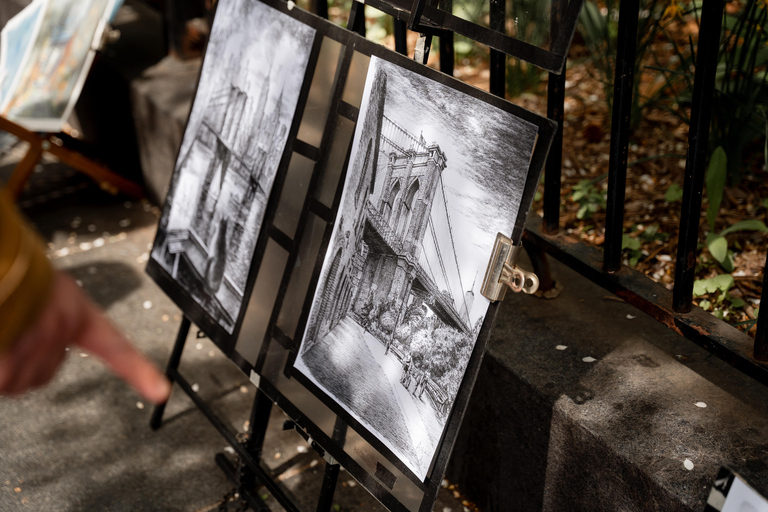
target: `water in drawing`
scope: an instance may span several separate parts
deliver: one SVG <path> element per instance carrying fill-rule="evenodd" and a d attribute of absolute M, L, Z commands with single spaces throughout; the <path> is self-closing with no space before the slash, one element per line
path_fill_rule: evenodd
<path fill-rule="evenodd" d="M 192 297 L 210 315 L 231 334 L 240 311 L 252 258 L 267 201 L 288 136 L 309 57 L 315 30 L 261 3 L 248 0 L 221 0 L 218 5 L 200 81 L 180 152 L 152 256 Z"/>

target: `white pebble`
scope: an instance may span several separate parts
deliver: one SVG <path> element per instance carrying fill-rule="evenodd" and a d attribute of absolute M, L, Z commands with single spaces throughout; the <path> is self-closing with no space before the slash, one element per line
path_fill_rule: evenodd
<path fill-rule="evenodd" d="M 557 351 L 558 350 L 562 351 L 567 349 L 567 346 L 563 345 L 558 345 L 555 347 Z"/>
<path fill-rule="evenodd" d="M 352 480 L 349 480 L 346 482 L 349 487 L 355 487 L 357 485 L 356 481 Z"/>
<path fill-rule="evenodd" d="M 688 470 L 692 470 L 694 467 L 694 465 L 692 461 L 687 458 L 684 461 L 684 467 Z"/>
<path fill-rule="evenodd" d="M 141 410 L 142 408 L 143 410 L 145 406 L 142 401 L 138 401 L 137 403 L 136 401 L 136 407 Z"/>
<path fill-rule="evenodd" d="M 245 393 L 244 394 L 248 392 L 248 387 L 244 385 L 241 385 L 240 388 L 241 393 Z"/>
<path fill-rule="evenodd" d="M 452 512 L 452 508 L 448 507 L 444 507 L 442 510 L 442 512 Z"/>
<path fill-rule="evenodd" d="M 193 392 L 197 393 L 199 390 L 199 384 L 195 383 L 191 386 Z"/>
<path fill-rule="evenodd" d="M 87 358 L 88 356 L 88 354 L 86 353 L 81 352 L 80 354 L 79 352 L 79 356 L 82 358 Z"/>
<path fill-rule="evenodd" d="M 81 287 L 83 286 L 83 282 L 81 280 L 77 280 L 75 281 L 78 286 Z"/>
<path fill-rule="evenodd" d="M 152 303 L 152 302 L 148 300 L 143 302 L 143 308 L 147 310 L 151 309 L 153 304 Z"/>
<path fill-rule="evenodd" d="M 92 247 L 92 243 L 86 242 L 84 242 L 78 245 L 81 251 L 87 251 L 91 249 Z"/>
<path fill-rule="evenodd" d="M 706 408 L 707 406 L 707 404 L 703 402 L 697 402 L 695 405 L 698 407 L 702 408 Z"/>
<path fill-rule="evenodd" d="M 307 447 L 305 446 L 298 446 L 297 449 L 298 452 L 301 453 L 306 453 L 307 451 Z"/>
<path fill-rule="evenodd" d="M 226 446 L 224 449 L 224 451 L 231 454 L 235 454 L 235 449 L 230 446 Z"/>
<path fill-rule="evenodd" d="M 61 249 L 59 249 L 56 253 L 57 255 L 62 257 L 68 255 L 70 251 L 69 248 L 65 247 Z"/>
<path fill-rule="evenodd" d="M 310 467 L 314 467 L 318 465 L 318 461 L 316 460 L 312 460 L 310 463 Z"/>
<path fill-rule="evenodd" d="M 215 352 L 216 351 L 212 350 L 211 351 L 210 350 L 208 354 L 210 358 L 215 356 Z"/>
<path fill-rule="evenodd" d="M 124 228 L 129 226 L 131 224 L 131 220 L 127 218 L 126 219 L 120 220 L 118 223 L 119 226 Z"/>
<path fill-rule="evenodd" d="M 447 480 L 443 479 L 441 482 L 441 487 L 446 488 L 448 488 L 449 484 Z"/>
<path fill-rule="evenodd" d="M 628 314 L 627 313 L 626 318 L 630 320 L 637 318 L 637 316 L 635 315 Z"/>
<path fill-rule="evenodd" d="M 201 350 L 203 348 L 203 344 L 199 342 L 198 342 L 195 347 L 197 350 Z"/>
<path fill-rule="evenodd" d="M 582 361 L 587 363 L 591 363 L 596 361 L 596 359 L 590 356 L 589 356 L 582 358 Z"/>
<path fill-rule="evenodd" d="M 101 247 L 105 245 L 105 241 L 104 238 L 98 238 L 94 240 L 92 245 L 96 248 Z"/>

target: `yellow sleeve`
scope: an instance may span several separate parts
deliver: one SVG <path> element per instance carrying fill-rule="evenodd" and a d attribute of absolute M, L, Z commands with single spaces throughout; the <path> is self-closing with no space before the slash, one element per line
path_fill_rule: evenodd
<path fill-rule="evenodd" d="M 24 330 L 34 322 L 48 298 L 53 277 L 53 271 L 37 237 L 16 211 L 8 194 L 0 188 L 0 353 L 7 351 L 15 339 L 19 337 Z"/>

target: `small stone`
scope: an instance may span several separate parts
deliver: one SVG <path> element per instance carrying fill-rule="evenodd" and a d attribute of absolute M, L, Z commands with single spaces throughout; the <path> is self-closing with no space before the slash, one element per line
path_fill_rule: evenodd
<path fill-rule="evenodd" d="M 144 409 L 145 405 L 141 401 L 137 401 L 139 402 L 136 402 L 136 407 L 141 410 Z"/>
<path fill-rule="evenodd" d="M 250 425 L 250 421 L 248 420 L 246 420 L 243 425 L 243 431 L 247 432 L 249 429 Z"/>
<path fill-rule="evenodd" d="M 214 350 L 210 350 L 208 354 L 210 358 L 215 356 L 215 352 Z"/>
<path fill-rule="evenodd" d="M 224 449 L 224 451 L 231 454 L 235 454 L 235 449 L 230 446 L 226 446 Z"/>
<path fill-rule="evenodd" d="M 452 508 L 448 507 L 443 507 L 442 512 L 452 512 Z"/>
<path fill-rule="evenodd" d="M 86 242 L 79 244 L 79 247 L 81 251 L 86 251 L 90 250 L 93 246 L 92 243 Z"/>
<path fill-rule="evenodd" d="M 307 447 L 305 446 L 301 446 L 301 445 L 297 447 L 297 451 L 300 453 L 306 453 L 307 451 Z"/>
<path fill-rule="evenodd" d="M 87 270 L 88 274 L 93 275 L 97 274 L 98 271 L 97 267 L 93 266 L 89 266 Z"/>
<path fill-rule="evenodd" d="M 16 487 L 15 486 L 14 491 L 17 493 L 21 492 L 21 488 L 20 487 Z"/>
<path fill-rule="evenodd" d="M 587 363 L 591 363 L 596 361 L 596 359 L 590 356 L 589 356 L 582 358 L 582 361 Z"/>
<path fill-rule="evenodd" d="M 244 394 L 247 393 L 248 393 L 248 387 L 245 385 L 241 385 L 240 388 L 240 392 Z"/>
<path fill-rule="evenodd" d="M 88 356 L 88 354 L 86 353 L 81 352 L 80 354 L 79 352 L 79 356 L 82 358 L 87 358 Z"/>
<path fill-rule="evenodd" d="M 96 248 L 101 247 L 105 245 L 105 241 L 104 238 L 98 238 L 93 241 L 93 247 Z"/>
<path fill-rule="evenodd" d="M 168 322 L 170 318 L 169 315 L 165 314 L 161 317 L 162 322 Z"/>
<path fill-rule="evenodd" d="M 143 307 L 146 311 L 147 310 L 151 309 L 153 305 L 151 301 L 148 300 L 143 302 Z"/>
<path fill-rule="evenodd" d="M 203 348 L 203 344 L 199 342 L 198 342 L 195 347 L 197 350 L 201 350 Z"/>
<path fill-rule="evenodd" d="M 193 392 L 197 393 L 199 390 L 200 389 L 199 384 L 196 383 L 191 386 Z"/>
<path fill-rule="evenodd" d="M 89 224 L 87 228 L 89 232 L 95 232 L 97 228 L 95 224 Z"/>
<path fill-rule="evenodd" d="M 637 316 L 635 315 L 628 314 L 627 313 L 626 318 L 630 320 L 637 318 Z"/>
<path fill-rule="evenodd" d="M 119 221 L 118 224 L 119 226 L 124 228 L 130 226 L 131 222 L 131 220 L 127 218 Z"/>
<path fill-rule="evenodd" d="M 688 470 L 692 470 L 694 467 L 694 465 L 692 461 L 687 458 L 684 461 L 684 467 Z"/>
<path fill-rule="evenodd" d="M 276 460 L 280 458 L 282 453 L 278 452 L 274 454 L 273 458 Z"/>
<path fill-rule="evenodd" d="M 82 280 L 77 280 L 75 281 L 78 286 L 81 287 L 83 286 L 83 284 Z"/>
<path fill-rule="evenodd" d="M 449 484 L 447 480 L 443 479 L 441 482 L 441 487 L 445 488 L 449 488 L 448 487 Z"/>
<path fill-rule="evenodd" d="M 314 467 L 318 465 L 318 461 L 317 460 L 313 460 L 311 461 L 309 466 L 313 468 Z"/>
<path fill-rule="evenodd" d="M 351 487 L 355 487 L 357 484 L 357 482 L 353 480 L 349 480 L 346 482 L 347 486 Z"/>
<path fill-rule="evenodd" d="M 63 257 L 68 255 L 70 251 L 69 248 L 65 247 L 61 249 L 60 249 L 57 251 L 56 252 L 57 256 Z"/>
<path fill-rule="evenodd" d="M 695 403 L 695 405 L 700 408 L 706 408 L 707 406 L 707 404 L 703 402 L 699 402 Z"/>
<path fill-rule="evenodd" d="M 556 350 L 562 351 L 567 349 L 567 346 L 563 345 L 558 345 L 554 348 L 556 348 Z"/>

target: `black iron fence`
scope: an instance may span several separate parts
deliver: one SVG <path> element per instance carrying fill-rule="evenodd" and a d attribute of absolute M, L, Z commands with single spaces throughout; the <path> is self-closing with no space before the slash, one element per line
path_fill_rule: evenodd
<path fill-rule="evenodd" d="M 673 290 L 669 290 L 635 269 L 622 264 L 622 248 L 625 194 L 638 19 L 640 0 L 622 0 L 620 5 L 611 130 L 604 246 L 600 249 L 564 236 L 559 225 L 561 201 L 562 133 L 566 71 L 564 63 L 582 0 L 552 0 L 550 33 L 552 37 L 550 50 L 541 52 L 530 45 L 493 36 L 494 31 L 503 33 L 506 20 L 504 1 L 490 1 L 490 22 L 488 27 L 471 27 L 454 17 L 436 15 L 443 23 L 423 18 L 426 13 L 450 12 L 450 0 L 367 0 L 367 4 L 391 15 L 394 20 L 395 47 L 399 53 L 407 53 L 407 27 L 422 33 L 421 57 L 425 59 L 433 36 L 439 37 L 441 71 L 454 74 L 453 31 L 490 46 L 490 92 L 503 97 L 505 93 L 506 54 L 521 59 L 549 72 L 547 115 L 561 125 L 545 169 L 543 200 L 543 217 L 533 216 L 529 221 L 524 241 L 543 289 L 553 286 L 546 255 L 553 257 L 764 384 L 768 384 L 768 357 L 768 314 L 759 316 L 755 339 L 693 305 L 693 291 L 699 247 L 699 224 L 702 213 L 702 195 L 705 178 L 709 133 L 724 7 L 724 0 L 704 0 L 701 12 L 683 192 Z M 365 36 L 364 5 L 353 0 L 347 27 Z M 328 3 L 324 0 L 313 0 L 312 7 L 315 13 L 328 18 Z"/>

